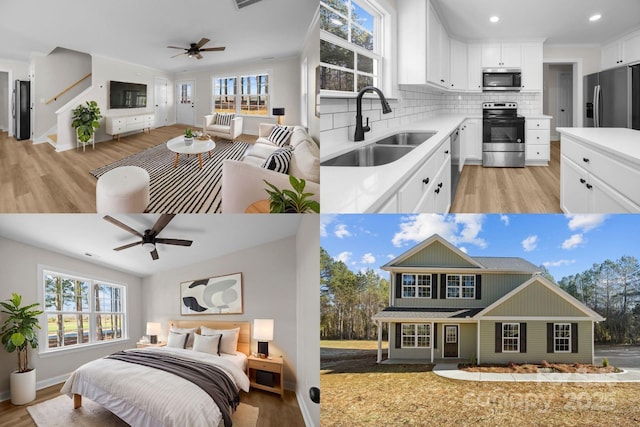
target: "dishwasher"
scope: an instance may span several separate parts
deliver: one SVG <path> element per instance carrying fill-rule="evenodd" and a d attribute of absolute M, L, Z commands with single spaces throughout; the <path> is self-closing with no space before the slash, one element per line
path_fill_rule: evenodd
<path fill-rule="evenodd" d="M 460 160 L 461 149 L 460 148 L 460 130 L 458 127 L 452 134 L 450 139 L 451 143 L 451 204 L 453 204 L 456 191 L 460 176 L 461 169 Z"/>

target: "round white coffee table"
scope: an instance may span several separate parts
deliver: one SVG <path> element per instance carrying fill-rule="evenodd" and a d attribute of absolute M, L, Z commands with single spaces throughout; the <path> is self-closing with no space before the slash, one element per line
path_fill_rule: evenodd
<path fill-rule="evenodd" d="M 216 146 L 215 142 L 211 139 L 207 140 L 200 140 L 195 137 L 191 145 L 187 146 L 184 141 L 184 137 L 183 135 L 170 139 L 166 144 L 169 150 L 175 153 L 174 169 L 176 168 L 178 163 L 180 154 L 197 155 L 199 162 L 199 168 L 202 169 L 202 153 L 209 152 L 209 158 L 211 158 L 211 152 Z"/>

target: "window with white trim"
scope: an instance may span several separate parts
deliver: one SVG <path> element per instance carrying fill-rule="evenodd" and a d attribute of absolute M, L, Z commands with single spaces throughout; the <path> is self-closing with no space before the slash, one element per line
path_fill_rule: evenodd
<path fill-rule="evenodd" d="M 269 103 L 269 77 L 268 73 L 225 77 L 213 78 L 213 90 L 212 99 L 213 111 L 217 113 L 233 113 L 245 116 L 258 116 L 265 117 L 270 116 Z"/>
<path fill-rule="evenodd" d="M 409 274 L 403 273 L 402 278 L 402 294 L 403 298 L 431 298 L 431 274 Z"/>
<path fill-rule="evenodd" d="M 503 323 L 502 350 L 504 352 L 519 352 L 520 348 L 520 323 Z"/>
<path fill-rule="evenodd" d="M 98 280 L 61 273 L 49 270 L 43 270 L 43 299 L 42 304 L 46 321 L 46 340 L 39 345 L 43 351 L 55 350 L 59 349 L 120 340 L 126 338 L 126 287 Z"/>
<path fill-rule="evenodd" d="M 571 353 L 571 323 L 554 323 L 554 352 L 559 353 Z"/>
<path fill-rule="evenodd" d="M 469 299 L 475 299 L 475 275 L 447 275 L 447 298 L 450 299 L 456 298 Z"/>
<path fill-rule="evenodd" d="M 431 324 L 410 324 L 402 323 L 402 348 L 431 348 Z"/>
<path fill-rule="evenodd" d="M 372 0 L 320 0 L 320 60 L 321 64 L 320 73 L 320 88 L 327 91 L 350 92 L 357 92 L 362 88 L 370 85 L 377 86 L 380 75 L 383 48 L 382 33 L 383 16 L 378 6 Z"/>

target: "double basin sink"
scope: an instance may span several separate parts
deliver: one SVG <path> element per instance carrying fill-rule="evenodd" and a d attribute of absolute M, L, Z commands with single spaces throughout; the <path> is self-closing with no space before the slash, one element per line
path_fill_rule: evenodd
<path fill-rule="evenodd" d="M 433 136 L 437 132 L 429 131 L 423 132 L 404 132 L 391 135 L 365 146 L 357 148 L 334 158 L 322 162 L 320 166 L 338 166 L 359 167 L 378 166 L 387 164 L 399 159 Z"/>

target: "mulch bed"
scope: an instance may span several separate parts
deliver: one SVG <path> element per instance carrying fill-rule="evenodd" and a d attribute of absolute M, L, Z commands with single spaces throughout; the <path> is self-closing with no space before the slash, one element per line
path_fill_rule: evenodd
<path fill-rule="evenodd" d="M 538 364 L 517 364 L 513 363 L 507 364 L 489 364 L 473 365 L 466 363 L 460 363 L 459 369 L 470 372 L 507 373 L 580 373 L 597 374 L 621 372 L 621 370 L 613 366 L 609 366 L 605 367 L 588 364 L 582 364 L 578 363 L 570 364 L 546 363 Z"/>

